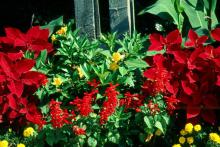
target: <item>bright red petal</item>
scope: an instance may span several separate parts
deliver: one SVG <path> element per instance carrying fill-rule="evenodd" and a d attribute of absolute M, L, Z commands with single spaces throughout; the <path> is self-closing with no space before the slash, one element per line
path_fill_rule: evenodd
<path fill-rule="evenodd" d="M 35 64 L 35 60 L 28 59 L 25 59 L 21 60 L 17 62 L 16 61 L 15 68 L 16 69 L 19 74 L 20 72 L 20 74 L 28 71 L 32 69 L 32 68 Z"/>
<path fill-rule="evenodd" d="M 13 81 L 11 80 L 8 85 L 7 85 L 12 94 L 16 94 L 18 96 L 16 97 L 21 97 L 21 96 L 23 92 L 24 86 L 22 82 L 20 81 Z"/>
<path fill-rule="evenodd" d="M 167 35 L 166 40 L 168 44 L 181 44 L 182 42 L 182 38 L 180 32 L 177 30 L 175 30 L 171 32 Z"/>
<path fill-rule="evenodd" d="M 211 31 L 211 35 L 216 41 L 220 41 L 220 28 L 217 28 Z"/>

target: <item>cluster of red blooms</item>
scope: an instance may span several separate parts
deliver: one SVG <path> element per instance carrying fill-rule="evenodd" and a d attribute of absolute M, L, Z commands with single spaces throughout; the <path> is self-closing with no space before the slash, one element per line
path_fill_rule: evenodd
<path fill-rule="evenodd" d="M 93 113 L 92 107 L 92 103 L 95 98 L 95 97 L 98 92 L 98 90 L 94 89 L 89 93 L 85 92 L 83 98 L 81 99 L 77 97 L 71 102 L 70 103 L 71 105 L 75 105 L 82 116 L 88 116 L 92 111 Z"/>
<path fill-rule="evenodd" d="M 126 92 L 124 95 L 124 98 L 122 99 L 120 99 L 120 106 L 125 106 L 125 110 L 127 111 L 127 109 L 133 109 L 137 111 L 139 111 L 139 107 L 143 105 L 144 101 L 144 97 L 142 95 L 138 94 L 131 94 L 130 92 Z"/>
<path fill-rule="evenodd" d="M 51 122 L 53 127 L 56 128 L 60 128 L 64 126 L 64 124 L 71 124 L 71 119 L 69 118 L 72 118 L 67 109 L 61 109 L 60 104 L 61 106 L 61 102 L 58 102 L 52 99 L 49 104 L 50 112 Z"/>
<path fill-rule="evenodd" d="M 103 107 L 100 112 L 100 124 L 102 124 L 107 123 L 105 122 L 109 119 L 107 118 L 114 113 L 116 108 L 118 104 L 118 100 L 117 95 L 120 94 L 116 91 L 116 87 L 119 85 L 114 85 L 110 83 L 110 86 L 106 88 L 108 89 L 105 90 L 105 95 L 107 98 L 107 100 L 103 103 Z"/>
<path fill-rule="evenodd" d="M 159 109 L 158 104 L 153 103 L 152 100 L 149 100 L 148 104 L 147 105 L 148 109 L 149 108 L 151 114 L 154 115 L 158 112 L 160 112 L 160 107 Z"/>
<path fill-rule="evenodd" d="M 48 78 L 43 74 L 35 71 L 31 71 L 35 64 L 35 60 L 27 59 L 23 58 L 23 51 L 29 50 L 33 51 L 37 55 L 40 50 L 47 48 L 52 51 L 52 45 L 47 41 L 49 34 L 48 30 L 40 30 L 39 27 L 34 27 L 25 34 L 16 29 L 10 28 L 5 28 L 6 37 L 0 37 L 0 123 L 17 123 L 21 125 L 26 124 L 28 119 L 28 121 L 39 125 L 40 129 L 45 123 L 41 114 L 36 105 L 36 100 L 32 96 L 35 91 L 42 85 L 46 84 Z"/>
<path fill-rule="evenodd" d="M 82 135 L 86 134 L 85 129 L 81 128 L 77 127 L 79 126 L 74 125 L 73 128 L 73 132 L 77 135 Z"/>
<path fill-rule="evenodd" d="M 181 102 L 186 107 L 187 119 L 194 119 L 203 118 L 207 122 L 214 124 L 217 120 L 215 110 L 220 107 L 219 91 L 220 89 L 220 47 L 215 48 L 210 45 L 204 45 L 204 44 L 208 38 L 207 36 L 199 36 L 192 30 L 189 31 L 188 38 L 189 38 L 185 43 L 185 47 L 181 47 L 182 41 L 181 35 L 177 29 L 164 37 L 161 35 L 156 33 L 150 35 L 151 46 L 149 47 L 149 51 L 153 50 L 158 51 L 165 49 L 166 53 L 153 56 L 152 60 L 147 61 L 152 66 L 144 72 L 144 75 L 147 79 L 143 86 L 143 90 L 148 93 L 154 95 L 158 93 L 163 93 L 166 101 L 168 110 L 172 112 L 176 107 L 176 103 Z M 217 41 L 220 41 L 220 28 L 211 31 L 211 37 Z"/>

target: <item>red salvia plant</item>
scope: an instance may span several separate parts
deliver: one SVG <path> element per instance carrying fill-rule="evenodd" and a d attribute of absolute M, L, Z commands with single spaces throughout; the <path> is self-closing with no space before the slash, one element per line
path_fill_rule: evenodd
<path fill-rule="evenodd" d="M 171 115 L 176 108 L 177 103 L 181 103 L 185 106 L 188 119 L 203 118 L 207 122 L 212 124 L 216 123 L 216 115 L 215 110 L 220 107 L 219 93 L 220 79 L 220 47 L 215 48 L 210 45 L 204 45 L 204 44 L 208 38 L 207 36 L 203 36 L 199 37 L 193 30 L 190 30 L 188 36 L 189 40 L 187 40 L 185 44 L 185 49 L 181 45 L 182 41 L 180 33 L 176 30 L 170 33 L 169 33 L 167 37 L 163 37 L 159 34 L 154 34 L 150 35 L 150 39 L 151 45 L 149 50 L 161 51 L 160 50 L 164 49 L 167 51 L 163 54 L 158 54 L 153 57 L 153 61 L 150 68 L 145 71 L 143 75 L 147 78 L 143 86 L 143 92 L 153 95 L 160 93 L 164 95 L 165 100 L 167 104 L 167 108 Z M 211 35 L 216 41 L 220 41 L 220 29 L 218 28 L 212 31 L 211 30 Z"/>
<path fill-rule="evenodd" d="M 107 89 L 105 91 L 105 95 L 107 98 L 107 99 L 103 104 L 103 106 L 100 112 L 100 124 L 105 124 L 107 121 L 109 116 L 110 116 L 114 113 L 116 108 L 118 104 L 118 102 L 117 95 L 120 94 L 116 91 L 116 87 L 119 85 L 114 85 L 110 83 L 109 87 L 107 87 Z"/>

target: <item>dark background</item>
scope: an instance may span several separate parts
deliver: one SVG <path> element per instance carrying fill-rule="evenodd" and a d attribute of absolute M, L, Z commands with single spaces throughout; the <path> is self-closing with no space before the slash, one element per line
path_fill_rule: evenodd
<path fill-rule="evenodd" d="M 38 25 L 43 25 L 52 20 L 58 17 L 63 15 L 66 21 L 70 19 L 74 18 L 74 0 L 15 0 L 2 0 L 0 3 L 0 34 L 3 34 L 3 28 L 7 26 L 15 27 L 20 29 L 25 32 L 32 24 Z M 136 29 L 140 32 L 145 33 L 149 33 L 154 31 L 154 23 L 161 20 L 159 18 L 150 14 L 146 14 L 140 16 L 136 15 Z M 102 32 L 106 33 L 110 31 L 109 21 L 108 6 L 108 0 L 99 0 L 101 18 L 101 22 Z M 148 6 L 155 2 L 155 0 L 135 0 L 135 8 L 136 14 Z M 216 13 L 217 11 L 218 18 L 220 18 L 220 1 L 218 1 L 217 8 Z M 171 26 L 173 25 L 168 25 Z"/>

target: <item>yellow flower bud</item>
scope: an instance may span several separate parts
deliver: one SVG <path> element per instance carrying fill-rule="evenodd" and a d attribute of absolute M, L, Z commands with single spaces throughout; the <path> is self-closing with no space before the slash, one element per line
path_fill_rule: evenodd
<path fill-rule="evenodd" d="M 118 69 L 119 67 L 117 63 L 116 62 L 112 62 L 110 65 L 110 70 L 113 70 L 114 71 Z"/>
<path fill-rule="evenodd" d="M 187 123 L 185 126 L 185 131 L 189 133 L 192 133 L 193 129 L 193 125 L 191 123 Z"/>
<path fill-rule="evenodd" d="M 51 36 L 51 40 L 53 44 L 56 40 L 57 40 L 55 35 L 54 34 Z"/>
<path fill-rule="evenodd" d="M 187 137 L 187 142 L 188 144 L 192 144 L 194 142 L 194 138 L 192 137 Z"/>
<path fill-rule="evenodd" d="M 194 126 L 194 130 L 197 132 L 201 131 L 201 125 L 198 124 Z"/>
<path fill-rule="evenodd" d="M 182 144 L 184 144 L 186 140 L 185 137 L 181 136 L 179 139 L 179 143 Z"/>

